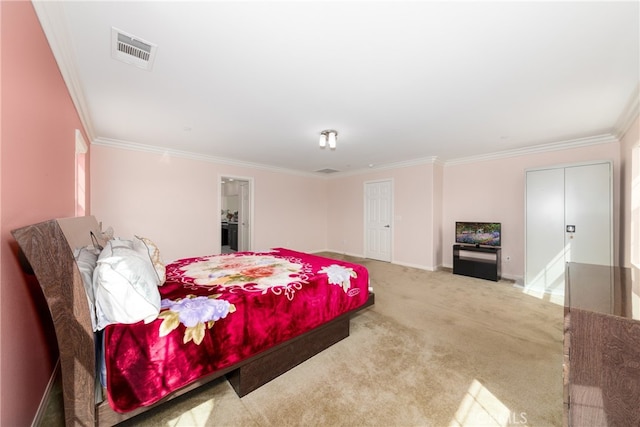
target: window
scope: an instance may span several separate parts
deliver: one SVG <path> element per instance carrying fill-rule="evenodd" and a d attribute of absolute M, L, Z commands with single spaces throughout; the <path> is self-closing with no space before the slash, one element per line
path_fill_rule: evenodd
<path fill-rule="evenodd" d="M 82 216 L 86 215 L 86 162 L 86 154 L 88 150 L 88 147 L 80 130 L 76 129 L 75 132 L 75 185 L 75 216 Z"/>

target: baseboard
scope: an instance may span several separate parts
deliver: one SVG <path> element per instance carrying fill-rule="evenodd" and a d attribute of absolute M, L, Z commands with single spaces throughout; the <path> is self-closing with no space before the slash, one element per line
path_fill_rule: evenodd
<path fill-rule="evenodd" d="M 413 268 L 432 272 L 437 271 L 439 267 L 435 267 L 418 264 L 400 262 L 393 259 L 391 263 L 396 265 Z"/>
<path fill-rule="evenodd" d="M 321 250 L 310 252 L 312 253 L 329 252 L 338 254 L 352 257 L 357 258 L 365 258 L 364 255 L 355 253 L 347 252 L 342 250 L 328 249 L 323 249 L 325 250 Z"/>
<path fill-rule="evenodd" d="M 521 288 L 523 292 L 532 295 L 543 295 L 564 298 L 565 295 L 564 288 L 557 290 L 551 290 L 534 286 L 517 285 L 516 287 Z"/>
<path fill-rule="evenodd" d="M 34 419 L 32 423 L 32 427 L 38 427 L 42 425 L 42 421 L 49 403 L 51 393 L 54 385 L 60 373 L 60 361 L 58 357 L 55 365 L 48 383 L 43 395 Z"/>
<path fill-rule="evenodd" d="M 407 263 L 397 261 L 392 259 L 390 262 L 391 264 L 423 270 L 430 271 L 437 271 L 443 267 L 441 266 L 436 266 L 436 267 L 419 264 Z M 313 252 L 313 253 L 324 252 L 331 252 L 352 257 L 357 258 L 368 259 L 363 254 L 346 252 L 345 251 L 329 249 L 324 249 L 326 250 Z"/>

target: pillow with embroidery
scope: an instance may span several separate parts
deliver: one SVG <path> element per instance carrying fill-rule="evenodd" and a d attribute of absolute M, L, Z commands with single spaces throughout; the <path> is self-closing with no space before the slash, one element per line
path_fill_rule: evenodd
<path fill-rule="evenodd" d="M 133 241 L 133 249 L 140 253 L 148 255 L 149 258 L 158 277 L 158 286 L 162 286 L 165 282 L 166 278 L 166 268 L 161 256 L 160 252 L 157 246 L 154 242 L 147 238 L 138 236 L 136 235 Z"/>

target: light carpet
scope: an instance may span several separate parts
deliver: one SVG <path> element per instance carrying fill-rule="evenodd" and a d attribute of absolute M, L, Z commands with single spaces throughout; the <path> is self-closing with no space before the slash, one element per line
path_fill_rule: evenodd
<path fill-rule="evenodd" d="M 350 336 L 241 399 L 223 378 L 187 395 L 124 423 L 131 426 L 469 426 L 562 426 L 562 306 L 527 295 L 508 281 L 492 282 L 453 274 L 449 271 L 430 272 L 382 262 L 327 253 L 322 255 L 359 263 L 368 267 L 377 302 L 352 318 Z M 63 419 L 59 404 L 53 403 L 53 409 L 43 420 L 43 425 L 54 425 Z"/>

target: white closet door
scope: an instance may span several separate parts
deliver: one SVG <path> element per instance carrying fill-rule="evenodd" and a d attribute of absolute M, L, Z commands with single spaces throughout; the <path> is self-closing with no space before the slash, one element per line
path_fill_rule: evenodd
<path fill-rule="evenodd" d="M 564 284 L 564 258 L 565 247 L 564 228 L 565 209 L 564 190 L 564 169 L 546 169 L 542 170 L 528 171 L 526 175 L 526 243 L 525 285 L 548 293 Z"/>
<path fill-rule="evenodd" d="M 613 264 L 612 244 L 611 181 L 611 165 L 606 163 L 567 167 L 565 171 L 565 221 L 567 226 L 575 224 L 575 232 L 564 232 L 569 249 L 566 261 L 609 266 Z"/>
<path fill-rule="evenodd" d="M 612 167 L 610 162 L 592 163 L 593 164 L 570 165 L 553 169 L 529 170 L 526 174 L 526 238 L 525 287 L 532 292 L 564 295 L 564 283 L 566 262 L 573 262 L 602 265 L 613 265 L 612 190 Z M 568 231 L 567 226 L 573 226 L 573 231 Z"/>

